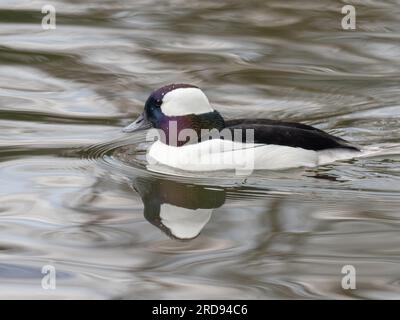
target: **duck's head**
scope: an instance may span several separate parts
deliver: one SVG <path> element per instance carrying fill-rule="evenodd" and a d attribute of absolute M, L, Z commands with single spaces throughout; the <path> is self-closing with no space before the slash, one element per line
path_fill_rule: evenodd
<path fill-rule="evenodd" d="M 188 129 L 194 129 L 200 137 L 200 129 L 215 129 L 220 130 L 224 128 L 224 121 L 221 115 L 211 107 L 207 97 L 198 87 L 188 84 L 172 84 L 160 88 L 152 92 L 145 104 L 143 113 L 134 122 L 123 129 L 124 132 L 131 132 L 151 128 L 151 127 L 163 130 L 168 140 L 168 135 L 171 121 L 175 122 L 178 136 L 181 130 Z M 171 140 L 166 142 L 172 144 Z"/>

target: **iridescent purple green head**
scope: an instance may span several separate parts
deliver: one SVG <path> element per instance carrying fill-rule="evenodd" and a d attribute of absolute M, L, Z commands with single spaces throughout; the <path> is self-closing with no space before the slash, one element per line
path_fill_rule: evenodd
<path fill-rule="evenodd" d="M 213 129 L 222 130 L 224 127 L 224 121 L 221 115 L 212 108 L 206 96 L 198 87 L 188 84 L 172 84 L 160 88 L 152 92 L 145 104 L 143 113 L 139 116 L 137 120 L 122 130 L 125 132 L 132 132 L 140 130 L 147 129 L 151 127 L 161 129 L 166 135 L 166 143 L 172 145 L 182 145 L 187 141 L 176 142 L 169 139 L 170 135 L 169 132 L 170 128 L 177 127 L 177 134 L 186 129 L 192 129 L 197 132 L 199 139 L 201 129 Z"/>

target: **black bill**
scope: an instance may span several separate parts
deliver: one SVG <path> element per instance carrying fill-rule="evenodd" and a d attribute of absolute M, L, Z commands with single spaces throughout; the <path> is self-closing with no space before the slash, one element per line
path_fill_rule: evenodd
<path fill-rule="evenodd" d="M 151 123 L 147 120 L 146 116 L 142 113 L 134 122 L 122 129 L 122 131 L 126 133 L 142 130 L 148 129 L 148 128 L 152 127 Z"/>

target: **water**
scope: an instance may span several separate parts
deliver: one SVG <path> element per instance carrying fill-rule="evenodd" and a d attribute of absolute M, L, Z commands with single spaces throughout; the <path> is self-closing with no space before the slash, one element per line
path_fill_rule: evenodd
<path fill-rule="evenodd" d="M 91 1 L 51 1 L 57 11 L 57 30 L 41 30 L 41 8 L 47 1 L 4 1 L 0 3 L 0 274 L 0 298 L 236 298 L 400 298 L 400 236 L 400 153 L 391 148 L 400 141 L 400 90 L 399 1 L 351 1 L 357 11 L 357 30 L 344 32 L 341 27 L 343 1 L 215 1 Z M 145 136 L 121 134 L 120 129 L 136 117 L 151 90 L 172 82 L 185 82 L 199 85 L 225 118 L 260 117 L 298 121 L 313 125 L 363 146 L 387 150 L 386 155 L 340 162 L 313 169 L 278 172 L 256 172 L 247 179 L 224 172 L 200 175 L 173 176 L 145 171 L 141 146 Z M 56 290 L 42 290 L 42 268 L 45 264 L 56 268 Z M 343 265 L 353 265 L 356 269 L 356 290 L 342 290 Z M 174 219 L 163 220 L 159 217 L 168 210 Z"/>

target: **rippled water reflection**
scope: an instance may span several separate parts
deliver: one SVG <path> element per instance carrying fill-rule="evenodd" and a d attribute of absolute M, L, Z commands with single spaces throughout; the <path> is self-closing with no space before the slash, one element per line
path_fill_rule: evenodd
<path fill-rule="evenodd" d="M 394 147 L 400 140 L 400 90 L 399 1 L 353 1 L 357 11 L 357 31 L 341 30 L 341 8 L 347 1 L 255 1 L 251 3 L 228 1 L 133 1 L 97 1 L 90 2 L 52 1 L 57 11 L 57 30 L 41 30 L 41 8 L 47 1 L 3 1 L 0 5 L 0 239 L 0 298 L 325 298 L 399 298 L 399 254 L 400 154 Z M 144 100 L 152 89 L 171 82 L 189 82 L 202 87 L 214 105 L 226 118 L 245 117 L 264 117 L 306 122 L 362 145 L 388 150 L 384 155 L 340 162 L 313 169 L 278 172 L 256 172 L 248 178 L 234 176 L 226 172 L 169 176 L 145 171 L 142 134 L 125 136 L 119 131 L 141 111 Z M 357 290 L 346 291 L 341 288 L 341 267 L 348 263 L 357 268 Z M 57 290 L 41 289 L 41 268 L 49 263 L 57 269 Z"/>

